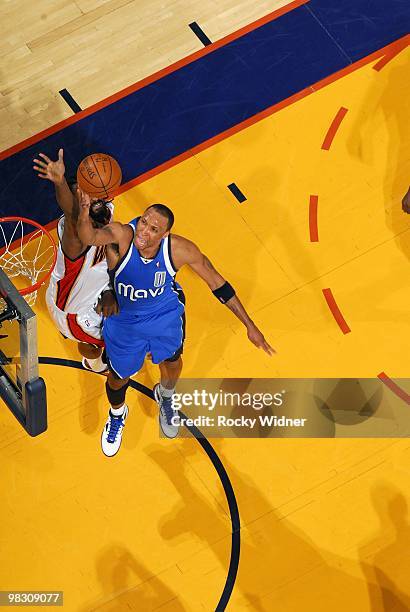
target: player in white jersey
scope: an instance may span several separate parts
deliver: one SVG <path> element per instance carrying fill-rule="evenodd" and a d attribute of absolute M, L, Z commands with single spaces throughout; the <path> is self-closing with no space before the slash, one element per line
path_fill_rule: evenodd
<path fill-rule="evenodd" d="M 57 201 L 65 215 L 59 220 L 57 228 L 59 243 L 57 259 L 46 294 L 46 299 L 50 315 L 62 335 L 78 342 L 78 349 L 83 358 L 83 366 L 96 372 L 106 371 L 107 367 L 101 358 L 104 343 L 101 332 L 102 326 L 102 317 L 117 313 L 118 308 L 114 293 L 110 290 L 106 258 L 106 248 L 85 245 L 79 238 L 76 227 L 79 210 L 76 180 L 66 181 L 62 149 L 60 148 L 57 161 L 52 161 L 43 153 L 38 154 L 41 159 L 35 159 L 34 169 L 38 171 L 38 176 L 54 182 Z M 95 227 L 102 227 L 110 222 L 114 206 L 109 202 L 94 199 L 90 208 L 90 217 Z"/>

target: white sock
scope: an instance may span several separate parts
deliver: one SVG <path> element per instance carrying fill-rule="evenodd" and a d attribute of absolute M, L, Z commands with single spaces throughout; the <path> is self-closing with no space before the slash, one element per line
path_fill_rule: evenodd
<path fill-rule="evenodd" d="M 101 356 L 101 355 L 95 359 L 85 358 L 89 365 L 91 369 L 95 372 L 100 372 L 104 371 L 107 367 L 107 365 L 103 363 Z"/>
<path fill-rule="evenodd" d="M 113 416 L 120 416 L 123 414 L 125 407 L 125 402 L 122 406 L 116 409 L 114 409 L 111 405 L 111 412 Z"/>
<path fill-rule="evenodd" d="M 171 398 L 175 391 L 175 386 L 173 389 L 169 389 L 163 386 L 162 383 L 160 383 L 159 388 L 160 393 L 162 397 L 169 398 Z"/>

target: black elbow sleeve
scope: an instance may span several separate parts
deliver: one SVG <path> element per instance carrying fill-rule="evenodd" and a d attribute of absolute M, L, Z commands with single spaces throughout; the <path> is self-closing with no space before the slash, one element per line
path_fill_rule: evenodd
<path fill-rule="evenodd" d="M 235 291 L 233 287 L 231 286 L 229 282 L 225 282 L 222 286 L 214 290 L 213 293 L 218 300 L 223 304 L 224 304 L 235 295 Z"/>

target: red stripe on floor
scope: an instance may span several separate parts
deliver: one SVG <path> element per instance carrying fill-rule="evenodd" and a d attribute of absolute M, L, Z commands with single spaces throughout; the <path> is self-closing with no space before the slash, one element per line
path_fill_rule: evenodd
<path fill-rule="evenodd" d="M 318 221 L 317 217 L 318 203 L 318 195 L 310 195 L 309 212 L 309 220 L 310 242 L 319 242 L 318 231 Z"/>
<path fill-rule="evenodd" d="M 249 24 L 238 30 L 211 44 L 164 68 L 134 84 L 112 95 L 74 115 L 69 117 L 10 148 L 0 153 L 0 160 L 4 159 L 29 146 L 47 137 L 111 104 L 177 70 L 218 49 L 267 23 L 276 19 L 300 6 L 306 4 L 311 0 L 295 0 L 288 4 Z"/>
<path fill-rule="evenodd" d="M 381 372 L 378 377 L 392 392 L 409 405 L 410 405 L 410 395 L 389 377 L 385 372 Z"/>
<path fill-rule="evenodd" d="M 160 165 L 122 185 L 117 193 L 122 193 L 169 168 L 236 133 L 250 126 L 324 87 L 338 80 L 373 61 L 379 57 L 385 55 L 395 42 L 383 48 L 329 76 L 282 101 L 272 106 L 208 140 Z M 113 101 L 111 97 L 43 131 L 0 153 L 0 161 L 56 132 L 86 116 L 108 105 Z M 151 77 L 115 95 L 119 99 L 130 93 L 130 88 L 134 91 L 160 78 L 163 74 L 157 73 Z M 208 52 L 209 48 L 213 49 L 215 45 L 210 45 L 197 53 Z M 56 222 L 52 222 L 45 227 L 51 230 Z"/>
<path fill-rule="evenodd" d="M 355 71 L 387 53 L 393 44 L 390 44 L 383 48 L 329 76 L 282 101 L 273 105 L 240 123 L 186 151 L 177 156 L 121 185 L 117 193 L 123 193 L 168 169 L 197 154 L 233 135 L 251 126 L 313 93 Z"/>
<path fill-rule="evenodd" d="M 394 43 L 389 50 L 373 67 L 374 70 L 379 71 L 388 63 L 393 59 L 403 50 L 410 44 L 410 35 L 407 35 L 402 39 Z"/>
<path fill-rule="evenodd" d="M 341 107 L 337 113 L 330 126 L 324 140 L 321 148 L 324 150 L 329 150 L 335 136 L 338 130 L 343 119 L 348 111 L 348 109 Z"/>
<path fill-rule="evenodd" d="M 331 311 L 334 318 L 338 324 L 341 330 L 345 334 L 352 332 L 345 320 L 337 304 L 330 288 L 327 288 L 322 290 L 327 303 Z"/>

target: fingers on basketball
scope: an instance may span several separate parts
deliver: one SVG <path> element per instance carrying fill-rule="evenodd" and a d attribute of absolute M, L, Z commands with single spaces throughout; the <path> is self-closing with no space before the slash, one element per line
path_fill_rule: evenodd
<path fill-rule="evenodd" d="M 96 198 L 110 199 L 115 195 L 121 183 L 122 177 L 122 171 L 117 161 L 109 155 L 101 153 L 96 153 L 90 155 L 83 159 L 78 168 L 77 173 L 77 182 L 82 191 L 91 197 Z"/>
<path fill-rule="evenodd" d="M 77 190 L 80 203 L 81 206 L 85 207 L 89 207 L 91 202 L 90 200 L 90 196 L 79 187 L 78 186 Z"/>

